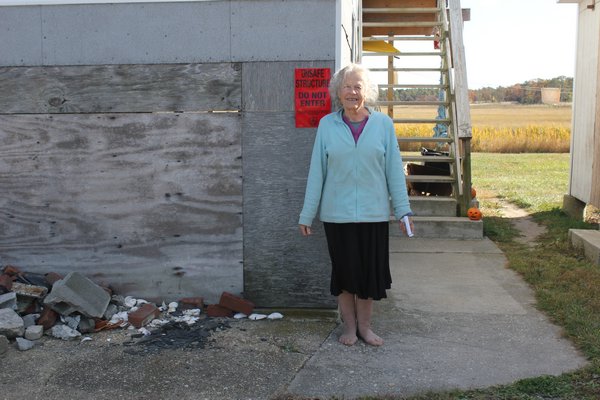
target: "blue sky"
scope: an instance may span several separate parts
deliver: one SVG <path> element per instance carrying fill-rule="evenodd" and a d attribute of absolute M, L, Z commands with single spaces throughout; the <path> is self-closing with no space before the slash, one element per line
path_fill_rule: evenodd
<path fill-rule="evenodd" d="M 464 32 L 464 41 L 467 60 L 467 74 L 470 88 L 506 86 L 537 78 L 551 78 L 563 75 L 574 76 L 577 16 L 578 10 L 576 4 L 557 4 L 556 0 L 461 0 L 462 8 L 471 8 L 471 20 L 465 23 Z"/>

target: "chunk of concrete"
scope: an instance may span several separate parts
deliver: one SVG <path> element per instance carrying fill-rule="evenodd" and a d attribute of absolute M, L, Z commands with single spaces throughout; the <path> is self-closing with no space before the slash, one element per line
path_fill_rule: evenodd
<path fill-rule="evenodd" d="M 73 329 L 66 325 L 54 325 L 49 332 L 50 335 L 56 338 L 64 340 L 71 340 L 80 337 L 81 333 Z"/>
<path fill-rule="evenodd" d="M 28 314 L 22 317 L 24 324 L 25 329 L 26 329 L 30 326 L 36 325 L 36 321 L 40 318 L 40 314 L 34 313 L 36 314 Z"/>
<path fill-rule="evenodd" d="M 16 339 L 17 348 L 21 351 L 25 351 L 29 350 L 34 347 L 35 343 L 34 342 L 27 339 L 21 338 L 20 337 Z"/>
<path fill-rule="evenodd" d="M 18 337 L 23 336 L 24 332 L 24 324 L 23 320 L 15 311 L 11 309 L 6 308 L 4 309 L 0 309 L 0 335 L 4 335 L 8 338 L 14 338 Z"/>
<path fill-rule="evenodd" d="M 103 289 L 81 273 L 75 272 L 71 272 L 63 279 L 56 282 L 51 291 L 44 300 L 44 304 L 50 305 L 57 313 L 64 315 L 69 315 L 75 312 L 78 312 L 86 316 L 100 318 L 102 317 L 110 301 L 110 295 Z"/>
<path fill-rule="evenodd" d="M 37 299 L 42 298 L 47 294 L 48 290 L 45 286 L 31 285 L 18 282 L 13 282 L 12 289 L 13 292 L 20 296 L 35 298 Z"/>
<path fill-rule="evenodd" d="M 18 309 L 17 308 L 17 300 L 16 293 L 12 292 L 7 292 L 9 293 L 1 294 L 0 297 L 0 308 L 6 308 L 14 310 Z"/>
<path fill-rule="evenodd" d="M 41 338 L 44 332 L 43 326 L 41 325 L 33 325 L 26 328 L 25 333 L 24 335 L 25 339 L 32 340 L 37 340 Z"/>
<path fill-rule="evenodd" d="M 0 335 L 0 356 L 8 351 L 9 344 L 9 341 L 7 337 L 3 335 Z"/>
<path fill-rule="evenodd" d="M 596 230 L 576 229 L 569 229 L 568 235 L 571 243 L 574 248 L 582 249 L 586 258 L 596 265 L 600 265 L 600 231 Z"/>

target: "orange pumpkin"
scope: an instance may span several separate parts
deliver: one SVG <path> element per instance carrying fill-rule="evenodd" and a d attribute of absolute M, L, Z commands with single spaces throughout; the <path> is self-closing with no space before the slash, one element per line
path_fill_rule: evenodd
<path fill-rule="evenodd" d="M 472 207 L 468 209 L 467 214 L 468 218 L 471 220 L 476 221 L 481 220 L 482 216 L 482 215 L 481 211 L 478 208 Z"/>
<path fill-rule="evenodd" d="M 471 198 L 475 198 L 477 194 L 476 189 L 473 187 L 471 187 Z"/>

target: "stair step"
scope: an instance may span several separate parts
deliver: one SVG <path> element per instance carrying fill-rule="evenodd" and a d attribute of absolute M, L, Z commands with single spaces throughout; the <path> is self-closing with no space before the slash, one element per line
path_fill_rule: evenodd
<path fill-rule="evenodd" d="M 393 54 L 382 52 L 365 52 L 361 55 L 364 57 L 369 56 L 385 56 L 389 57 L 393 55 L 393 56 L 397 57 L 418 56 L 416 57 L 427 56 L 445 56 L 445 52 L 400 52 L 400 54 Z"/>
<path fill-rule="evenodd" d="M 407 101 L 393 100 L 381 100 L 377 102 L 377 106 L 447 106 L 451 103 L 444 101 L 422 101 L 416 100 L 412 101 L 408 100 Z"/>
<path fill-rule="evenodd" d="M 379 89 L 380 88 L 414 88 L 435 89 L 446 89 L 450 86 L 442 84 L 415 84 L 403 83 L 401 84 L 378 84 Z"/>
<path fill-rule="evenodd" d="M 451 163 L 455 161 L 456 160 L 452 157 L 446 156 L 428 156 L 417 155 L 413 156 L 402 156 L 403 161 L 406 162 L 426 162 Z"/>
<path fill-rule="evenodd" d="M 441 27 L 443 23 L 439 22 L 364 22 L 364 20 L 362 24 L 364 28 L 381 27 L 404 28 L 423 27 Z"/>
<path fill-rule="evenodd" d="M 387 35 L 389 36 L 383 35 L 371 35 L 373 36 L 363 37 L 362 41 L 379 41 L 383 40 L 388 41 L 432 41 L 438 39 L 432 36 L 415 36 L 405 35 L 399 36 Z"/>
<path fill-rule="evenodd" d="M 422 14 L 427 13 L 436 13 L 440 12 L 440 8 L 419 8 L 415 7 L 409 8 L 372 8 L 362 8 L 362 13 L 381 13 L 385 14 L 389 13 L 398 14 L 409 14 L 418 13 Z"/>
<path fill-rule="evenodd" d="M 413 118 L 394 118 L 393 121 L 395 123 L 421 124 L 428 123 L 436 124 L 440 123 L 443 124 L 447 124 L 451 123 L 451 119 L 439 119 L 431 118 L 427 119 Z M 429 140 L 432 141 L 444 141 L 442 140 Z M 428 138 L 431 139 L 441 139 L 439 138 Z"/>
<path fill-rule="evenodd" d="M 430 217 L 414 216 L 412 218 L 415 230 L 415 238 L 432 238 L 459 239 L 463 240 L 468 239 L 483 239 L 483 220 L 473 221 L 465 217 L 444 217 L 434 216 Z M 397 237 L 407 237 L 401 232 L 398 222 L 394 220 L 390 222 L 390 236 Z"/>
<path fill-rule="evenodd" d="M 404 106 L 421 106 L 425 105 L 434 106 L 438 106 L 443 105 L 448 107 L 449 103 L 444 101 L 378 101 L 376 104 L 379 106 L 401 105 Z"/>
<path fill-rule="evenodd" d="M 395 72 L 445 72 L 449 70 L 446 68 L 392 68 L 391 70 Z M 387 72 L 391 69 L 385 68 L 369 68 L 369 71 L 374 72 Z"/>
<path fill-rule="evenodd" d="M 407 175 L 406 180 L 410 182 L 423 182 L 444 183 L 452 183 L 455 181 L 455 177 L 445 175 Z"/>
<path fill-rule="evenodd" d="M 452 143 L 454 139 L 447 137 L 399 137 L 397 139 L 399 143 L 404 143 L 425 142 L 433 142 L 448 143 Z"/>
<path fill-rule="evenodd" d="M 410 196 L 409 200 L 411 208 L 415 216 L 442 216 L 455 217 L 457 214 L 457 203 L 455 197 L 435 196 Z"/>

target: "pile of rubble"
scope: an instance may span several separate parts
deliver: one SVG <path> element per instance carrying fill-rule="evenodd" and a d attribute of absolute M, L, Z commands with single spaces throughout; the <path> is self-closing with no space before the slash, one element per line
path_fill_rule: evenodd
<path fill-rule="evenodd" d="M 279 313 L 265 314 L 254 313 L 254 303 L 224 291 L 218 304 L 205 305 L 202 297 L 181 298 L 178 302 L 164 303 L 160 306 L 142 299 L 114 294 L 109 287 L 100 286 L 79 272 L 72 272 L 63 277 L 55 273 L 39 274 L 24 273 L 14 266 L 6 266 L 0 275 L 0 354 L 7 351 L 10 341 L 15 340 L 18 350 L 28 350 L 34 347 L 36 343 L 44 334 L 63 340 L 92 340 L 88 335 L 82 339 L 82 335 L 109 329 L 125 328 L 136 330 L 132 337 L 147 337 L 157 330 L 161 331 L 186 328 L 208 318 L 228 318 L 257 320 L 264 319 L 279 319 L 284 317 Z M 211 329 L 222 329 L 226 325 L 211 323 Z"/>

